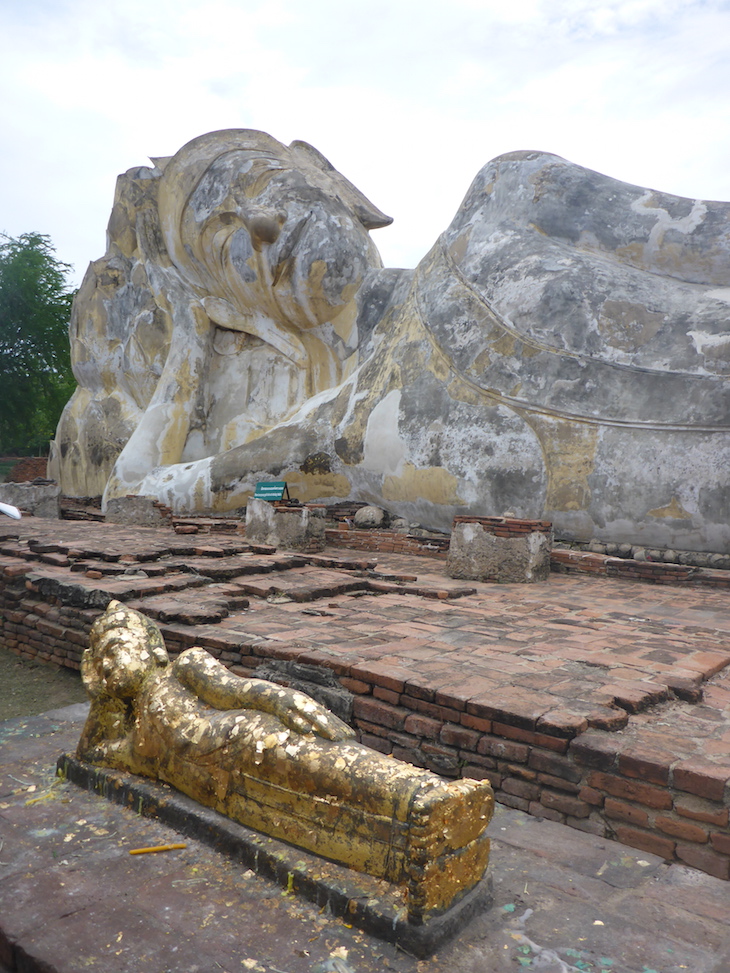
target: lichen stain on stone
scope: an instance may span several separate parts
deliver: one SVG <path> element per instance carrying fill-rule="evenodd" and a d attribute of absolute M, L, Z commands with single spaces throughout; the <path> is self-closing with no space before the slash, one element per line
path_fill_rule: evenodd
<path fill-rule="evenodd" d="M 525 413 L 524 418 L 536 433 L 544 454 L 548 481 L 545 505 L 546 510 L 563 509 L 569 511 L 586 510 L 590 504 L 591 492 L 587 478 L 593 473 L 599 433 L 598 427 L 588 423 L 574 423 L 551 417 Z"/>
<path fill-rule="evenodd" d="M 331 472 L 331 457 L 325 452 L 320 451 L 307 456 L 300 466 L 300 470 L 304 473 L 309 474 L 321 474 Z"/>
<path fill-rule="evenodd" d="M 663 507 L 657 508 L 647 511 L 647 516 L 665 519 L 686 520 L 691 521 L 692 517 L 691 513 L 681 506 L 677 498 L 673 496 L 670 503 Z"/>
<path fill-rule="evenodd" d="M 301 471 L 286 471 L 282 475 L 288 485 L 290 493 L 302 502 L 306 502 L 324 498 L 341 497 L 348 497 L 351 491 L 351 484 L 345 475 L 330 472 L 326 473 L 306 473 Z"/>
<path fill-rule="evenodd" d="M 664 314 L 650 311 L 645 307 L 624 301 L 606 300 L 603 304 L 598 319 L 598 328 L 608 345 L 624 351 L 635 352 L 656 336 L 664 321 Z"/>
<path fill-rule="evenodd" d="M 399 476 L 389 475 L 384 478 L 383 487 L 383 498 L 390 501 L 411 501 L 415 498 L 423 499 L 436 504 L 459 505 L 465 502 L 458 494 L 458 479 L 443 467 L 416 468 L 410 463 L 405 463 L 402 472 Z"/>
<path fill-rule="evenodd" d="M 472 226 L 465 229 L 450 246 L 449 251 L 449 255 L 455 262 L 459 263 L 464 260 L 472 233 Z"/>
<path fill-rule="evenodd" d="M 511 356 L 517 353 L 517 344 L 515 336 L 504 330 L 501 336 L 491 344 L 493 351 L 502 356 Z"/>

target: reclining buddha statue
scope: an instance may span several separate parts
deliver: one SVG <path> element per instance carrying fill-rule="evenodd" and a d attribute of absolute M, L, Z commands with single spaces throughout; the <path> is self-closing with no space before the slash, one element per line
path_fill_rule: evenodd
<path fill-rule="evenodd" d="M 302 141 L 286 146 L 260 131 L 232 130 L 200 136 L 169 157 L 129 171 L 119 179 L 104 258 L 92 263 L 76 300 L 71 326 L 72 359 L 79 387 L 60 420 L 50 467 L 68 495 L 153 495 L 180 513 L 233 511 L 244 505 L 259 479 L 285 479 L 301 500 L 364 500 L 432 527 L 447 529 L 456 513 L 552 519 L 557 534 L 578 540 L 595 538 L 692 550 L 730 551 L 727 482 L 730 454 L 730 204 L 685 199 L 623 183 L 538 151 L 503 154 L 480 170 L 452 222 L 414 270 L 384 269 L 369 232 L 391 222 L 316 150 Z"/>

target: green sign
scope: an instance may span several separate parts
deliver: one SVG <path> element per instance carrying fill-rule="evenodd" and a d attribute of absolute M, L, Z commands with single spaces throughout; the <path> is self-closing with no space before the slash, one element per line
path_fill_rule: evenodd
<path fill-rule="evenodd" d="M 290 498 L 286 481 L 263 481 L 256 484 L 254 499 L 264 500 L 269 502 L 276 501 L 282 501 L 285 496 L 288 501 Z"/>

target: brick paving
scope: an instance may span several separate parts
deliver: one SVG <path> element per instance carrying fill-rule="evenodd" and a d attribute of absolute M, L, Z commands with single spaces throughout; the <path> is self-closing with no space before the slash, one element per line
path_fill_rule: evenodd
<path fill-rule="evenodd" d="M 377 560 L 330 548 L 324 557 L 251 549 L 237 532 L 178 535 L 169 528 L 147 529 L 28 519 L 2 530 L 0 560 L 4 581 L 4 641 L 11 649 L 77 667 L 88 626 L 109 597 L 117 597 L 158 619 L 172 652 L 199 643 L 241 674 L 253 672 L 263 661 L 294 662 L 329 668 L 353 696 L 353 719 L 365 743 L 448 775 L 489 776 L 501 803 L 689 864 L 720 878 L 730 878 L 730 668 L 730 616 L 727 591 L 554 573 L 546 583 L 530 585 L 458 583 L 446 577 L 444 563 L 436 559 L 378 552 Z"/>
<path fill-rule="evenodd" d="M 86 707 L 76 706 L 35 717 L 0 722 L 0 970 L 15 973 L 119 973 L 251 970 L 255 973 L 309 973 L 339 969 L 365 973 L 480 973 L 524 969 L 572 973 L 725 973 L 730 969 L 729 884 L 680 864 L 667 864 L 659 857 L 499 805 L 490 826 L 492 845 L 489 871 L 494 883 L 494 906 L 476 918 L 433 957 L 423 961 L 332 916 L 330 911 L 291 893 L 286 873 L 278 885 L 196 839 L 54 776 L 56 758 L 76 745 Z M 129 849 L 182 842 L 186 846 L 165 854 L 130 856 Z"/>

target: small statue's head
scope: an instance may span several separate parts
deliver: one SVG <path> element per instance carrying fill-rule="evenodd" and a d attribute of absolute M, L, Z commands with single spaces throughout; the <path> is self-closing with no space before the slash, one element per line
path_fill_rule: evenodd
<path fill-rule="evenodd" d="M 368 231 L 392 221 L 373 205 L 312 146 L 298 141 L 286 146 L 261 131 L 231 130 L 206 134 L 188 143 L 169 160 L 153 160 L 163 172 L 158 197 L 162 230 L 168 252 L 186 279 L 201 291 L 227 301 L 237 310 L 261 313 L 305 330 L 331 321 L 350 305 L 368 269 L 383 266 Z"/>
<path fill-rule="evenodd" d="M 146 677 L 157 668 L 168 666 L 169 660 L 160 631 L 153 622 L 140 613 L 116 601 L 111 601 L 106 610 L 91 626 L 89 647 L 83 654 L 81 668 L 82 678 L 89 694 L 94 697 L 102 694 L 124 700 L 131 700 L 138 694 Z"/>

